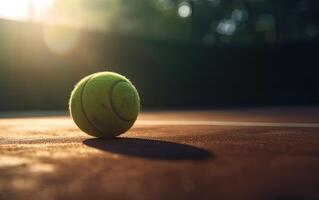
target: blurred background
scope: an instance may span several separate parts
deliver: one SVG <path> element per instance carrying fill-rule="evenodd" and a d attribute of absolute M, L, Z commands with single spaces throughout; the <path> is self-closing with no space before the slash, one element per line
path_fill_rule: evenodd
<path fill-rule="evenodd" d="M 74 86 L 82 77 L 95 72 L 108 70 L 118 72 L 130 78 L 139 91 L 144 109 L 181 108 L 204 108 L 236 106 L 285 105 L 306 105 L 319 103 L 319 80 L 318 76 L 319 42 L 319 0 L 130 0 L 0 0 L 0 111 L 17 110 L 67 110 L 69 94 Z"/>

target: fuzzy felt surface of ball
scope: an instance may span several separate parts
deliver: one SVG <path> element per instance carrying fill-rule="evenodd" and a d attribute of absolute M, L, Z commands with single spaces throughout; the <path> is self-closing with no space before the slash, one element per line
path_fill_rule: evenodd
<path fill-rule="evenodd" d="M 119 74 L 112 72 L 98 72 L 85 77 L 77 83 L 71 94 L 69 102 L 69 108 L 70 114 L 76 125 L 84 132 L 92 136 L 104 138 L 112 138 L 125 132 L 132 127 L 140 111 L 140 99 L 137 91 L 133 84 L 125 77 Z"/>

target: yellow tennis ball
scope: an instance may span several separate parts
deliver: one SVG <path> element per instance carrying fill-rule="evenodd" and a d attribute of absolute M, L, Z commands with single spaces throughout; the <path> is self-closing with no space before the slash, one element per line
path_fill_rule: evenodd
<path fill-rule="evenodd" d="M 69 102 L 69 108 L 70 114 L 76 124 L 80 129 L 88 134 L 96 137 L 111 138 L 127 131 L 133 125 L 136 120 L 140 110 L 140 101 L 138 93 L 136 89 L 130 81 L 122 75 L 112 72 L 98 72 L 100 73 L 95 73 L 83 78 L 75 87 L 72 92 Z"/>

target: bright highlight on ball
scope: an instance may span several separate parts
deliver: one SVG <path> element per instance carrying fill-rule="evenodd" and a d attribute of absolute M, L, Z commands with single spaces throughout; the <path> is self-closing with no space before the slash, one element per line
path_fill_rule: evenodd
<path fill-rule="evenodd" d="M 106 138 L 111 138 L 121 134 L 131 128 L 136 120 L 140 110 L 140 101 L 138 93 L 136 89 L 130 81 L 122 75 L 112 72 L 100 72 L 98 73 L 92 74 L 82 79 L 75 87 L 71 94 L 69 102 L 69 108 L 71 116 L 78 127 L 83 131 L 92 136 Z"/>

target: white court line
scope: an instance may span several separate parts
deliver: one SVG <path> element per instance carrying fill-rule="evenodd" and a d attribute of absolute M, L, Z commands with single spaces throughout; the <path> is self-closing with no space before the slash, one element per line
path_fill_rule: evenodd
<path fill-rule="evenodd" d="M 171 126 L 231 126 L 252 127 L 272 127 L 303 128 L 319 128 L 319 123 L 299 123 L 285 122 L 281 123 L 269 122 L 246 122 L 224 121 L 193 121 L 189 120 L 185 121 L 173 120 L 174 121 L 162 120 L 138 120 L 135 125 L 144 125 Z"/>

